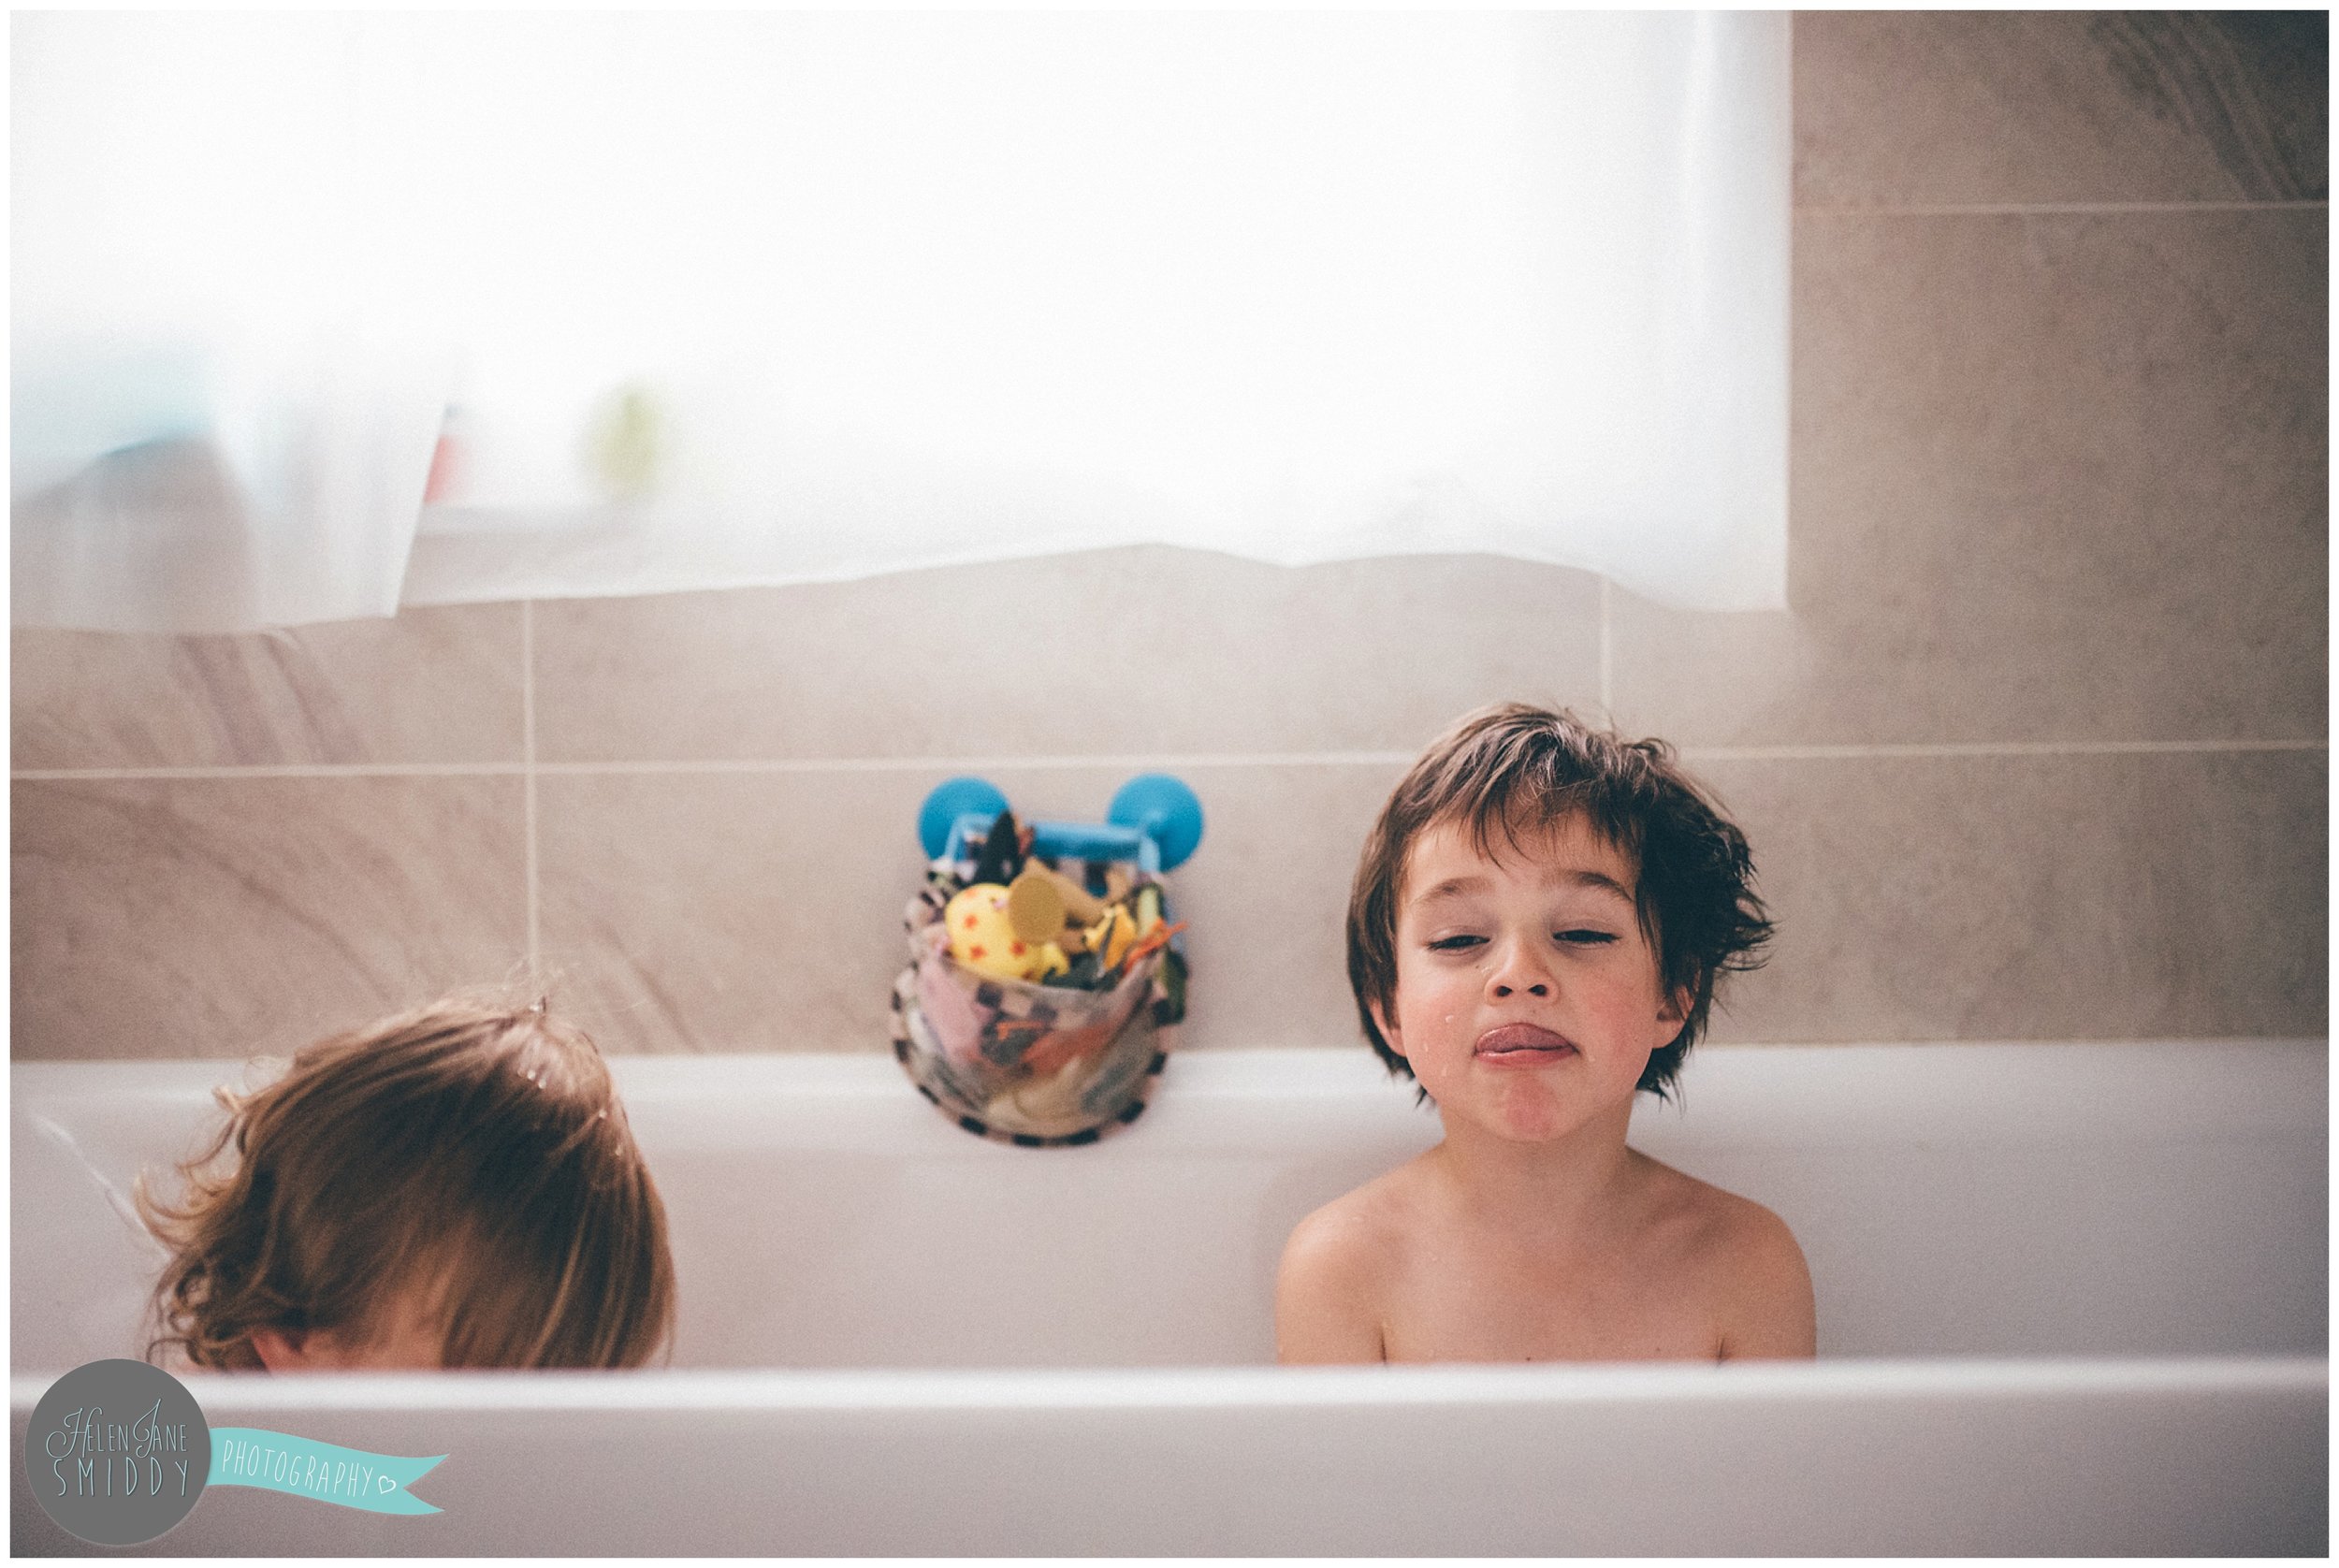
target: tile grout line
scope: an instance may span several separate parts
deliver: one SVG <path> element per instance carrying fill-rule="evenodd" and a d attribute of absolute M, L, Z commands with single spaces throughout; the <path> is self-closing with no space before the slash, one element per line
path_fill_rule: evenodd
<path fill-rule="evenodd" d="M 2242 200 L 2201 202 L 2099 202 L 1931 204 L 1898 206 L 1798 205 L 1793 210 L 1796 216 L 1843 217 L 2051 215 L 2103 215 L 2202 211 L 2310 211 L 2328 210 L 2327 200 Z"/>
<path fill-rule="evenodd" d="M 521 777 L 527 786 L 532 819 L 534 782 L 540 776 L 588 777 L 1046 770 L 1272 766 L 1403 766 L 1417 755 L 1404 750 L 1276 753 L 1127 754 L 537 762 L 530 745 L 521 763 L 309 764 L 13 770 L 14 781 L 206 780 L 276 778 Z M 2328 740 L 2268 740 L 2260 741 L 2099 741 L 1795 744 L 1766 746 L 1678 746 L 1684 760 L 1736 761 L 2020 756 L 2288 753 L 2327 751 Z M 524 712 L 533 708 L 524 686 Z"/>
<path fill-rule="evenodd" d="M 426 763 L 268 764 L 14 770 L 11 778 L 29 781 L 217 779 L 239 778 L 419 777 L 520 777 L 527 771 L 523 762 L 466 763 L 462 762 L 429 762 Z"/>
<path fill-rule="evenodd" d="M 540 945 L 536 719 L 533 683 L 533 599 L 520 600 L 521 661 L 521 700 L 523 729 L 524 869 L 526 924 L 526 958 L 530 991 L 536 995 L 542 995 L 543 979 Z"/>

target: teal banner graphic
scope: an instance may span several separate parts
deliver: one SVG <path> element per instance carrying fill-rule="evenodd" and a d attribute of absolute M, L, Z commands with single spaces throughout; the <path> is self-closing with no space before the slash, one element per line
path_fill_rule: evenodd
<path fill-rule="evenodd" d="M 443 1459 L 444 1455 L 423 1458 L 387 1456 L 258 1429 L 211 1427 L 210 1484 L 256 1487 L 375 1513 L 407 1515 L 435 1514 L 441 1510 L 404 1490 Z"/>

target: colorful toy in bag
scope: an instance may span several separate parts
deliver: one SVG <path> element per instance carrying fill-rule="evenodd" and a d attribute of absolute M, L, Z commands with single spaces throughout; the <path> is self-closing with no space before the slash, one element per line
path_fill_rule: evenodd
<path fill-rule="evenodd" d="M 919 815 L 920 842 L 931 860 L 925 886 L 905 912 L 910 961 L 893 986 L 894 1052 L 919 1090 L 967 1131 L 1028 1147 L 1087 1143 L 1140 1114 L 1184 1014 L 1186 967 L 1179 923 L 1171 920 L 1160 877 L 1190 856 L 1202 835 L 1202 809 L 1189 788 L 1165 774 L 1132 777 L 1112 798 L 1105 823 L 1039 822 L 1019 827 L 1003 793 L 983 779 L 954 777 L 931 791 Z"/>

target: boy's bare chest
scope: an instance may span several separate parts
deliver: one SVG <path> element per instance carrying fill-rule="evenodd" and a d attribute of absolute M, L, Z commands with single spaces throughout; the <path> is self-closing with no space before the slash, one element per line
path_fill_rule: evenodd
<path fill-rule="evenodd" d="M 1385 1352 L 1390 1361 L 1507 1361 L 1717 1358 L 1722 1346 L 1719 1319 L 1695 1270 L 1650 1252 L 1591 1257 L 1540 1256 L 1518 1250 L 1453 1245 L 1416 1253 L 1391 1282 L 1381 1322 Z"/>

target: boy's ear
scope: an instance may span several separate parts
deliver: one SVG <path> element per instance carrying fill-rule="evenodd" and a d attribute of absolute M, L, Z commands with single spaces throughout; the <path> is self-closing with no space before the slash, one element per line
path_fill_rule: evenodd
<path fill-rule="evenodd" d="M 302 1330 L 287 1330 L 268 1328 L 254 1329 L 249 1336 L 251 1347 L 269 1372 L 281 1372 L 304 1370 L 310 1365 L 305 1347 L 307 1336 Z"/>
<path fill-rule="evenodd" d="M 1388 1015 L 1388 1011 L 1378 1001 L 1368 1001 L 1372 1017 L 1385 1042 L 1391 1051 L 1402 1058 L 1405 1053 L 1399 1032 Z"/>
<path fill-rule="evenodd" d="M 341 1369 L 349 1364 L 337 1334 L 325 1330 L 282 1329 L 270 1328 L 254 1329 L 249 1337 L 252 1348 L 267 1371 L 276 1372 Z"/>
<path fill-rule="evenodd" d="M 1678 1028 L 1687 1019 L 1691 1004 L 1691 988 L 1685 985 L 1668 991 L 1662 1002 L 1657 1017 L 1660 1023 Z"/>

